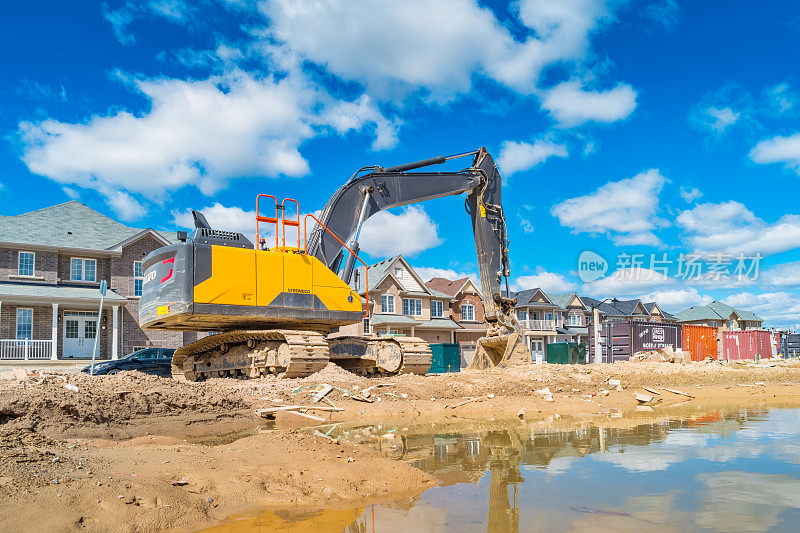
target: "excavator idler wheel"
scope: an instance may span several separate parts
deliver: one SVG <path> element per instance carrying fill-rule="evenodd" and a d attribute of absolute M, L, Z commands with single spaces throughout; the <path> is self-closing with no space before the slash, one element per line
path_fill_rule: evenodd
<path fill-rule="evenodd" d="M 248 339 L 247 342 L 247 346 L 250 350 L 251 349 L 255 348 L 257 343 L 255 339 Z"/>

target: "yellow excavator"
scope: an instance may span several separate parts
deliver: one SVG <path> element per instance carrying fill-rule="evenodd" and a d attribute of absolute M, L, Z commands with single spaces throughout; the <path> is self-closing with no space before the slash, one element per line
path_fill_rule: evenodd
<path fill-rule="evenodd" d="M 485 148 L 386 168 L 379 166 L 362 167 L 332 196 L 319 216 L 309 214 L 301 219 L 299 203 L 289 198 L 280 202 L 272 195 L 258 195 L 256 202 L 256 241 L 254 245 L 244 234 L 211 228 L 203 214 L 193 210 L 196 229 L 191 237 L 178 231 L 178 242 L 155 250 L 142 259 L 143 293 L 139 303 L 139 322 L 144 329 L 215 332 L 178 349 L 173 356 L 173 377 L 194 381 L 226 376 L 254 378 L 268 374 L 290 377 L 304 377 L 321 369 L 330 361 L 359 374 L 427 373 L 431 359 L 430 346 L 421 338 L 384 335 L 346 335 L 335 332 L 339 327 L 360 322 L 369 316 L 369 268 L 358 256 L 360 231 L 364 221 L 380 210 L 467 192 L 465 206 L 472 222 L 484 300 L 487 336 L 480 339 L 470 368 L 484 369 L 531 362 L 530 352 L 521 340 L 514 314 L 515 300 L 507 297 L 509 269 L 507 229 L 501 202 L 501 179 L 495 163 Z M 409 171 L 473 155 L 472 166 L 456 172 Z M 274 229 L 274 240 L 260 235 L 264 224 Z M 363 269 L 356 268 L 357 261 L 365 265 Z M 366 302 L 359 294 L 366 291 Z"/>

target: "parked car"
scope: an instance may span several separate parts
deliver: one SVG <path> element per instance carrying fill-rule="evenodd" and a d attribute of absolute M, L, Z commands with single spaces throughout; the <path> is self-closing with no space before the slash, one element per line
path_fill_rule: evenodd
<path fill-rule="evenodd" d="M 147 348 L 130 354 L 120 359 L 94 364 L 94 375 L 111 375 L 123 371 L 135 370 L 154 375 L 165 377 L 171 377 L 171 363 L 174 350 L 162 348 Z M 82 373 L 90 373 L 92 364 L 82 369 Z"/>

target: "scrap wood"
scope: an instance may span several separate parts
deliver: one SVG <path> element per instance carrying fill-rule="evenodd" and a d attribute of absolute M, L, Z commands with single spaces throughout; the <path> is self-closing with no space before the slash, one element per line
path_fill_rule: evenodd
<path fill-rule="evenodd" d="M 313 397 L 313 403 L 317 403 L 329 394 L 330 392 L 334 390 L 333 386 L 329 385 L 330 384 L 325 384 L 320 391 L 316 393 Z"/>
<path fill-rule="evenodd" d="M 676 394 L 686 396 L 690 398 L 694 398 L 694 396 L 682 391 L 677 390 L 673 389 L 665 388 L 661 387 L 665 390 L 674 394 Z"/>
<path fill-rule="evenodd" d="M 393 387 L 396 385 L 393 383 L 382 383 L 374 385 L 373 385 L 362 390 L 362 393 L 366 392 L 374 388 L 381 387 Z"/>
<path fill-rule="evenodd" d="M 313 420 L 321 422 L 327 420 L 324 418 L 320 417 L 306 413 L 294 410 L 285 410 L 283 412 L 295 415 Z"/>
<path fill-rule="evenodd" d="M 653 394 L 660 395 L 660 392 L 659 392 L 655 389 L 644 386 L 642 386 L 643 389 Z M 664 389 L 667 390 L 669 389 Z"/>
<path fill-rule="evenodd" d="M 369 398 L 352 394 L 351 393 L 350 398 L 357 401 L 369 403 L 374 403 L 374 400 L 373 400 Z"/>
<path fill-rule="evenodd" d="M 653 401 L 655 396 L 638 393 L 636 393 L 635 398 L 639 403 L 641 403 L 645 404 Z"/>
<path fill-rule="evenodd" d="M 256 415 L 262 416 L 277 413 L 275 412 L 285 411 L 310 410 L 314 410 L 332 412 L 337 412 L 344 411 L 345 409 L 336 407 L 320 406 L 289 405 L 291 406 L 281 406 L 257 409 L 255 411 Z"/>
<path fill-rule="evenodd" d="M 484 399 L 481 397 L 473 397 L 468 399 L 452 405 L 450 408 L 455 408 L 466 404 L 474 401 Z"/>

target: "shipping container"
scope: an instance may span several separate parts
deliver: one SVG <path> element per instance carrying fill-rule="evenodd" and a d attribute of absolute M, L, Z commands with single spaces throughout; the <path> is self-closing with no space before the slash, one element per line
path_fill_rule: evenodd
<path fill-rule="evenodd" d="M 682 327 L 678 324 L 647 322 L 634 321 L 630 322 L 619 322 L 611 321 L 600 323 L 600 342 L 602 358 L 602 362 L 608 363 L 629 360 L 631 355 L 638 352 L 668 348 L 675 350 L 682 348 Z M 594 327 L 589 326 L 589 361 L 594 363 Z"/>
<path fill-rule="evenodd" d="M 691 357 L 692 361 L 702 361 L 709 357 L 715 360 L 718 358 L 719 347 L 718 344 L 718 328 L 707 326 L 684 324 L 682 327 L 682 346 L 683 350 L 691 352 Z"/>
<path fill-rule="evenodd" d="M 753 360 L 773 357 L 775 355 L 772 332 L 763 330 L 747 330 L 743 331 L 727 331 L 723 333 L 723 358 L 726 360 Z"/>
<path fill-rule="evenodd" d="M 431 361 L 431 365 L 428 373 L 436 373 L 459 372 L 461 367 L 461 358 L 460 345 L 457 343 L 436 343 L 430 345 L 432 354 Z"/>
<path fill-rule="evenodd" d="M 586 364 L 586 346 L 581 343 L 564 342 L 560 343 L 551 343 L 546 345 L 546 362 L 553 364 Z"/>
<path fill-rule="evenodd" d="M 780 349 L 781 353 L 784 358 L 791 357 L 796 357 L 800 356 L 800 333 L 781 333 L 780 338 Z"/>

